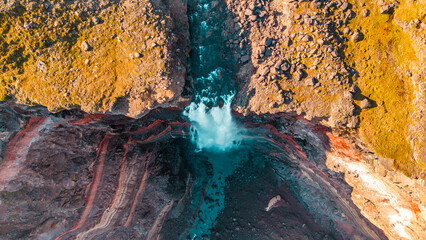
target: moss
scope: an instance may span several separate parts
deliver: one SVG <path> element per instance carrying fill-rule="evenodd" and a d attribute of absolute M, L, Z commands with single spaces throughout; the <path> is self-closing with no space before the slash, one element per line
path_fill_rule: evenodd
<path fill-rule="evenodd" d="M 365 35 L 365 39 L 357 43 L 349 42 L 347 52 L 353 53 L 353 57 L 348 59 L 349 63 L 354 65 L 360 76 L 356 81 L 363 94 L 376 102 L 377 107 L 370 109 L 363 110 L 360 115 L 361 119 L 359 132 L 362 138 L 382 156 L 394 159 L 394 165 L 408 175 L 415 172 L 416 164 L 410 161 L 411 148 L 407 138 L 407 125 L 411 122 L 410 115 L 413 111 L 411 104 L 413 96 L 411 82 L 403 73 L 410 66 L 419 62 L 411 45 L 410 38 L 392 21 L 393 15 L 380 14 L 377 6 L 367 2 L 365 8 L 371 9 L 371 15 L 365 18 L 357 17 L 350 23 L 351 29 L 360 29 Z M 408 12 L 414 10 L 403 2 L 400 9 L 396 10 L 395 14 L 402 10 Z M 358 17 L 364 8 L 358 10 Z"/>
<path fill-rule="evenodd" d="M 0 82 L 0 101 L 5 101 L 8 97 L 7 89 L 6 88 L 4 83 L 2 82 Z"/>
<path fill-rule="evenodd" d="M 47 106 L 49 110 L 54 111 L 64 108 L 80 107 L 87 112 L 103 111 L 111 108 L 117 98 L 126 96 L 132 87 L 139 87 L 144 84 L 139 79 L 151 79 L 166 71 L 166 66 L 160 55 L 162 49 L 158 47 L 139 51 L 140 46 L 146 43 L 142 41 L 134 41 L 132 31 L 141 35 L 146 39 L 164 34 L 165 29 L 163 25 L 155 25 L 154 22 L 160 22 L 160 17 L 154 14 L 147 16 L 134 14 L 134 18 L 130 25 L 126 27 L 126 32 L 121 29 L 123 25 L 124 14 L 121 10 L 104 11 L 98 16 L 103 22 L 97 25 L 92 24 L 89 16 L 78 17 L 73 9 L 59 9 L 49 12 L 42 8 L 36 8 L 29 11 L 22 7 L 15 11 L 0 14 L 0 32 L 2 32 L 0 50 L 0 66 L 8 69 L 0 73 L 1 86 L 0 90 L 1 100 L 10 95 L 14 95 L 18 102 L 29 104 L 39 104 Z M 87 41 L 93 47 L 93 51 L 82 51 L 80 46 L 83 41 Z M 139 59 L 131 59 L 128 54 L 136 52 L 141 53 L 143 57 Z M 111 5 L 112 10 L 118 6 Z M 11 89 L 5 86 L 13 86 Z"/>
<path fill-rule="evenodd" d="M 418 19 L 423 22 L 426 18 L 426 3 L 423 1 L 410 1 L 410 3 L 406 0 L 402 0 L 401 3 L 397 9 L 395 13 L 395 18 L 396 18 L 401 21 L 408 22 L 409 22 L 415 19 Z"/>

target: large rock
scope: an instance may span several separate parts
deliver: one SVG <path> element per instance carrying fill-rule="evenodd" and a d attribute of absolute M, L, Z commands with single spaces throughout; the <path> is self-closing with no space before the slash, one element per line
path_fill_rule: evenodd
<path fill-rule="evenodd" d="M 366 98 L 362 100 L 360 104 L 361 109 L 365 109 L 373 107 L 372 106 L 372 105 L 369 99 Z"/>
<path fill-rule="evenodd" d="M 380 8 L 380 13 L 383 14 L 391 14 L 394 10 L 395 6 L 392 4 L 389 4 L 385 5 L 381 7 Z"/>
<path fill-rule="evenodd" d="M 317 83 L 317 79 L 314 77 L 310 77 L 305 80 L 305 85 L 308 86 L 313 86 Z"/>
<path fill-rule="evenodd" d="M 361 32 L 358 31 L 356 32 L 352 35 L 351 39 L 353 42 L 357 42 L 362 40 L 364 36 L 363 35 Z"/>
<path fill-rule="evenodd" d="M 81 44 L 81 49 L 84 51 L 90 51 L 92 49 L 91 46 L 86 42 L 88 41 L 83 41 Z"/>

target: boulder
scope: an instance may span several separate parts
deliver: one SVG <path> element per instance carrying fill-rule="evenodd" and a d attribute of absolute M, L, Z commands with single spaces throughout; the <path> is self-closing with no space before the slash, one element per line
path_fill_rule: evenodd
<path fill-rule="evenodd" d="M 299 69 L 295 72 L 295 79 L 298 81 L 302 80 L 304 74 L 303 70 Z"/>
<path fill-rule="evenodd" d="M 43 73 L 47 72 L 47 68 L 45 63 L 43 61 L 39 60 L 38 60 L 36 64 L 37 69 L 41 72 Z"/>
<path fill-rule="evenodd" d="M 289 63 L 285 61 L 280 67 L 282 71 L 286 72 L 286 71 L 290 70 L 290 66 L 291 67 Z"/>
<path fill-rule="evenodd" d="M 265 38 L 263 42 L 263 45 L 267 47 L 268 47 L 272 45 L 272 39 L 270 38 Z"/>
<path fill-rule="evenodd" d="M 318 9 L 321 8 L 322 4 L 321 1 L 316 1 L 318 0 L 314 1 L 311 3 L 311 4 L 314 9 Z"/>
<path fill-rule="evenodd" d="M 313 40 L 313 38 L 309 35 L 305 35 L 302 40 L 302 41 L 307 42 L 309 42 Z"/>
<path fill-rule="evenodd" d="M 317 79 L 314 77 L 310 77 L 305 80 L 305 85 L 308 86 L 313 86 L 317 83 Z"/>
<path fill-rule="evenodd" d="M 371 12 L 367 9 L 365 9 L 365 11 L 364 9 L 362 13 L 364 17 L 368 17 L 370 13 Z"/>
<path fill-rule="evenodd" d="M 292 45 L 292 42 L 290 38 L 285 38 L 283 42 L 284 46 L 288 47 Z"/>
<path fill-rule="evenodd" d="M 278 108 L 279 106 L 277 102 L 272 102 L 269 104 L 269 108 Z"/>
<path fill-rule="evenodd" d="M 385 5 L 380 8 L 380 13 L 383 14 L 391 14 L 394 10 L 394 5 L 392 4 L 387 4 L 389 5 Z"/>
<path fill-rule="evenodd" d="M 343 33 L 347 35 L 351 33 L 351 29 L 347 27 L 343 29 Z"/>
<path fill-rule="evenodd" d="M 81 49 L 84 51 L 90 51 L 91 50 L 91 46 L 85 41 L 84 40 L 81 44 Z"/>
<path fill-rule="evenodd" d="M 353 85 L 349 91 L 351 92 L 349 93 L 356 94 L 357 94 L 361 92 L 361 91 L 357 85 Z"/>
<path fill-rule="evenodd" d="M 356 32 L 352 35 L 351 39 L 353 42 L 357 42 L 362 40 L 364 36 L 363 35 L 363 34 L 357 31 L 358 32 Z"/>
<path fill-rule="evenodd" d="M 407 77 L 411 77 L 412 75 L 411 71 L 410 70 L 406 70 L 405 73 L 405 74 Z"/>
<path fill-rule="evenodd" d="M 265 68 L 260 69 L 259 74 L 262 76 L 266 76 L 270 71 L 271 70 L 267 67 L 263 67 Z"/>
<path fill-rule="evenodd" d="M 370 101 L 368 100 L 370 99 L 365 98 L 365 99 L 361 101 L 360 105 L 361 109 L 367 109 L 372 107 L 372 105 Z"/>
<path fill-rule="evenodd" d="M 93 17 L 92 18 L 92 22 L 96 25 L 101 23 L 100 19 L 96 16 L 95 16 Z"/>
<path fill-rule="evenodd" d="M 250 59 L 251 58 L 247 55 L 245 55 L 241 57 L 241 62 L 244 63 L 248 62 Z"/>
<path fill-rule="evenodd" d="M 349 9 L 350 6 L 348 2 L 344 2 L 341 6 L 341 10 L 343 11 L 347 11 L 345 10 Z"/>

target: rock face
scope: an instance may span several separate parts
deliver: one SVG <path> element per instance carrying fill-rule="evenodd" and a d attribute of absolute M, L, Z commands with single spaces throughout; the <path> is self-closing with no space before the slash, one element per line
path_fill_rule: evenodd
<path fill-rule="evenodd" d="M 194 152 L 195 148 L 186 137 L 190 126 L 180 117 L 181 109 L 159 109 L 138 120 L 101 114 L 87 115 L 78 111 L 68 111 L 52 114 L 41 108 L 23 108 L 14 104 L 2 104 L 0 110 L 0 122 L 4 128 L 1 136 L 0 187 L 0 237 L 8 239 L 95 239 L 101 237 L 112 239 L 187 239 L 202 204 L 211 204 L 203 192 L 221 187 L 209 184 L 215 173 L 217 165 L 209 161 L 212 155 Z M 238 121 L 250 131 L 251 140 L 241 145 L 238 153 L 230 153 L 229 158 L 242 157 L 242 162 L 232 167 L 234 171 L 226 180 L 224 207 L 212 227 L 211 239 L 245 239 L 249 236 L 256 239 L 271 238 L 292 239 L 303 236 L 313 239 L 397 239 L 404 236 L 413 239 L 424 239 L 424 196 L 419 188 L 408 194 L 408 187 L 399 188 L 386 179 L 380 178 L 342 138 L 336 137 L 326 128 L 295 116 L 279 114 L 274 115 L 238 117 Z M 415 186 L 416 182 L 405 181 L 406 186 Z M 395 175 L 389 170 L 388 177 Z"/>
<path fill-rule="evenodd" d="M 346 39 L 339 35 L 340 28 L 345 26 L 353 16 L 350 3 L 344 2 L 342 6 L 338 6 L 328 1 L 323 3 L 327 5 L 325 8 L 321 2 L 313 2 L 314 9 L 310 8 L 310 2 L 302 3 L 295 1 L 233 1 L 229 2 L 230 14 L 228 29 L 224 29 L 230 37 L 229 43 L 235 48 L 235 56 L 240 51 L 251 53 L 251 62 L 242 62 L 238 75 L 238 88 L 242 90 L 237 93 L 235 109 L 245 114 L 252 112 L 260 113 L 285 111 L 296 112 L 303 115 L 309 119 L 320 118 L 318 119 L 331 118 L 333 105 L 339 104 L 339 96 L 346 94 L 347 90 L 351 88 L 353 81 L 352 69 L 345 63 L 342 55 L 343 45 Z M 340 126 L 353 127 L 351 118 L 358 118 L 355 112 L 349 112 L 350 116 L 346 116 L 338 120 Z M 242 9 L 249 9 L 251 16 L 256 16 L 255 20 L 251 20 L 249 15 L 240 13 Z M 280 92 L 285 92 L 286 101 L 280 101 Z M 232 24 L 241 26 L 236 33 L 232 28 Z M 353 99 L 343 98 L 349 104 L 353 104 Z M 326 14 L 322 12 L 326 10 L 333 11 L 333 14 Z M 331 18 L 338 17 L 337 21 Z"/>
<path fill-rule="evenodd" d="M 186 63 L 185 51 L 188 47 L 188 25 L 186 15 L 186 7 L 182 1 L 168 0 L 160 4 L 158 1 L 86 1 L 74 0 L 72 1 L 9 1 L 0 4 L 0 22 L 2 34 L 0 41 L 3 45 L 0 49 L 0 101 L 10 96 L 20 103 L 45 105 L 53 112 L 61 109 L 80 108 L 87 112 L 108 112 L 136 117 L 155 107 L 162 105 L 176 105 L 185 85 Z M 38 62 L 44 62 L 44 67 L 40 70 Z M 136 51 L 141 57 L 130 57 Z M 22 27 L 19 22 L 24 22 Z"/>
<path fill-rule="evenodd" d="M 84 40 L 81 44 L 81 48 L 83 51 L 87 51 L 91 50 L 91 46 L 85 41 Z"/>
<path fill-rule="evenodd" d="M 236 110 L 244 114 L 257 113 L 293 112 L 335 128 L 342 127 L 359 129 L 361 136 L 383 156 L 394 159 L 396 167 L 414 176 L 421 177 L 426 173 L 425 165 L 424 144 L 426 135 L 421 125 L 424 123 L 424 103 L 421 91 L 425 83 L 424 76 L 424 29 L 426 25 L 420 20 L 425 8 L 415 1 L 400 4 L 396 2 L 382 1 L 364 3 L 353 1 L 251 1 L 229 1 L 228 6 L 230 12 L 224 32 L 236 58 L 243 57 L 240 53 L 244 53 L 244 59 L 237 68 L 236 84 L 238 89 L 234 102 Z M 415 77 L 407 77 L 404 73 L 408 62 L 415 73 L 419 73 Z M 395 131 L 388 131 L 382 121 L 388 122 Z M 355 94 L 351 92 L 356 83 L 359 88 L 359 92 Z M 384 48 L 395 49 L 386 54 L 381 54 Z M 368 106 L 362 101 L 367 95 L 370 100 Z M 416 120 L 412 122 L 406 116 L 415 116 Z M 280 67 L 281 61 L 288 65 Z M 249 55 L 252 61 L 245 61 Z M 317 79 L 316 83 L 312 83 L 311 79 Z M 390 144 L 388 139 L 396 139 Z M 386 11 L 380 11 L 385 6 Z"/>
<path fill-rule="evenodd" d="M 0 3 L 0 197 L 0 239 L 297 239 L 301 237 L 308 239 L 426 239 L 426 182 L 425 63 L 425 10 L 419 1 L 306 1 L 280 0 L 214 1 L 207 4 L 177 0 L 37 1 L 4 1 Z M 190 138 L 190 125 L 182 115 L 182 109 L 169 106 L 185 106 L 199 83 L 203 80 L 204 94 L 228 92 L 232 81 L 237 86 L 233 104 L 238 123 L 247 129 L 238 149 L 227 153 L 198 152 Z M 27 107 L 16 103 L 48 107 Z M 192 18 L 198 12 L 205 18 Z M 198 235 L 202 228 L 208 233 Z"/>
<path fill-rule="evenodd" d="M 250 0 L 239 1 L 213 2 L 211 8 L 224 4 L 226 11 L 225 24 L 214 30 L 223 33 L 221 41 L 226 41 L 228 55 L 233 55 L 232 65 L 238 74 L 232 77 L 238 90 L 234 102 L 235 109 L 243 114 L 260 113 L 294 112 L 332 127 L 358 128 L 365 141 L 382 155 L 395 160 L 395 165 L 406 173 L 421 177 L 426 170 L 414 163 L 425 164 L 424 97 L 424 32 L 425 26 L 423 5 L 417 1 L 398 2 L 394 1 L 374 1 L 365 3 L 357 1 L 302 1 L 278 0 L 268 1 Z M 187 60 L 195 55 L 194 47 L 189 47 L 189 28 L 186 2 L 174 0 L 161 1 L 88 1 L 74 0 L 65 2 L 49 1 L 7 1 L 0 4 L 1 41 L 0 56 L 0 101 L 12 97 L 19 103 L 44 105 L 53 112 L 62 109 L 79 108 L 86 112 L 103 112 L 138 117 L 158 106 L 175 106 L 185 104 L 185 98 L 190 96 L 194 81 L 190 75 L 191 67 Z M 367 113 L 358 107 L 366 95 L 375 103 L 373 109 Z M 336 115 L 336 107 L 353 105 L 355 110 Z M 378 119 L 382 119 L 399 131 L 387 131 Z M 355 84 L 362 90 L 350 98 L 346 97 Z M 399 139 L 395 144 L 388 144 L 388 138 Z M 413 73 L 409 78 L 403 74 L 406 69 Z M 408 114 L 416 119 L 411 124 Z M 192 38 L 192 46 L 198 46 L 196 41 Z M 311 79 L 317 80 L 313 86 Z"/>

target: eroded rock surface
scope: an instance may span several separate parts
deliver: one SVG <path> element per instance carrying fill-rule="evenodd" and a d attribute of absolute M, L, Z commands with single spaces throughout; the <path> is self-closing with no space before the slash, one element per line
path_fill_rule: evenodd
<path fill-rule="evenodd" d="M 206 3 L 175 0 L 117 1 L 4 1 L 0 3 L 0 100 L 12 97 L 13 101 L 0 101 L 0 239 L 299 239 L 426 239 L 425 140 L 424 102 L 425 82 L 425 7 L 421 1 L 308 1 L 280 0 L 214 1 Z M 246 128 L 240 148 L 218 154 L 199 150 L 190 139 L 190 126 L 179 108 L 156 108 L 187 105 L 186 97 L 197 91 L 223 104 L 220 94 L 229 93 L 232 83 L 237 87 L 233 105 L 238 123 Z M 46 107 L 27 107 L 15 102 Z"/>
<path fill-rule="evenodd" d="M 224 37 L 239 63 L 235 80 L 238 90 L 234 104 L 236 110 L 244 114 L 259 113 L 293 112 L 333 128 L 341 127 L 358 129 L 363 141 L 367 143 L 380 155 L 393 159 L 395 167 L 414 177 L 424 178 L 425 174 L 424 140 L 426 136 L 424 115 L 425 57 L 424 51 L 425 35 L 424 15 L 426 8 L 424 3 L 417 1 L 338 1 L 295 1 L 279 0 L 267 1 L 250 0 L 246 1 L 228 1 L 229 15 L 224 31 Z"/>
<path fill-rule="evenodd" d="M 232 1 L 229 6 L 231 12 L 227 32 L 230 36 L 229 44 L 235 48 L 235 55 L 250 56 L 251 62 L 240 61 L 242 65 L 238 74 L 240 90 L 236 100 L 238 111 L 262 113 L 269 112 L 273 113 L 282 111 L 302 113 L 309 119 L 329 119 L 329 124 L 334 127 L 343 126 L 354 128 L 358 127 L 358 118 L 350 89 L 353 85 L 354 71 L 344 62 L 343 45 L 348 39 L 343 36 L 339 35 L 339 28 L 347 24 L 354 15 L 348 7 L 331 1 L 298 3 L 298 1 Z"/>
<path fill-rule="evenodd" d="M 207 189 L 220 186 L 209 185 L 215 171 L 207 153 L 194 151 L 195 147 L 188 138 L 189 125 L 181 118 L 181 109 L 158 109 L 137 120 L 120 116 L 88 115 L 78 111 L 66 111 L 50 115 L 45 109 L 24 107 L 13 104 L 1 104 L 2 128 L 0 175 L 0 237 L 8 239 L 94 239 L 101 237 L 109 239 L 188 239 L 202 204 L 220 204 L 205 196 Z M 296 238 L 302 236 L 312 239 L 398 239 L 420 239 L 425 236 L 424 221 L 425 214 L 423 188 L 417 185 L 412 189 L 396 187 L 392 182 L 378 176 L 362 159 L 367 159 L 353 150 L 342 138 L 336 137 L 326 128 L 295 116 L 281 114 L 274 115 L 238 117 L 238 122 L 246 127 L 250 133 L 236 152 L 230 152 L 228 157 L 241 159 L 230 176 L 226 179 L 224 208 L 212 226 L 211 239 L 245 239 Z M 281 197 L 269 210 L 265 210 L 276 195 Z M 406 185 L 414 186 L 419 183 L 406 181 Z"/>
<path fill-rule="evenodd" d="M 181 1 L 172 0 L 164 1 L 81 1 L 5 1 L 0 3 L 1 42 L 0 55 L 0 100 L 10 97 L 21 103 L 46 105 L 52 112 L 61 109 L 80 108 L 86 112 L 108 112 L 136 117 L 142 115 L 151 109 L 161 105 L 176 105 L 185 85 L 186 63 L 185 53 L 188 47 L 188 22 L 186 16 L 186 5 Z"/>

